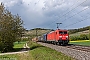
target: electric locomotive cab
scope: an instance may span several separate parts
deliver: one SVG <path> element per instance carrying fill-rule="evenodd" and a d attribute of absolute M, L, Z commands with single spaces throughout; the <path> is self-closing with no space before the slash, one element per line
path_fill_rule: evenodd
<path fill-rule="evenodd" d="M 58 39 L 59 44 L 68 44 L 69 40 L 69 35 L 67 30 L 60 30 L 59 33 L 59 41 Z"/>

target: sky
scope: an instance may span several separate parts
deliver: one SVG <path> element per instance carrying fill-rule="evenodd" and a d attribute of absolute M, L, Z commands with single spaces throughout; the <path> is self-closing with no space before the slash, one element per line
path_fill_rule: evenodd
<path fill-rule="evenodd" d="M 24 21 L 24 25 L 25 29 L 29 29 L 28 30 L 35 28 L 44 28 L 53 29 L 57 29 L 57 27 L 56 23 L 63 23 L 59 25 L 59 28 L 62 29 L 69 29 L 80 28 L 88 26 L 90 26 L 90 0 L 0 0 L 0 2 L 3 2 L 6 8 L 7 9 L 12 12 L 13 15 L 20 14 L 18 15 L 22 17 L 20 18 Z"/>

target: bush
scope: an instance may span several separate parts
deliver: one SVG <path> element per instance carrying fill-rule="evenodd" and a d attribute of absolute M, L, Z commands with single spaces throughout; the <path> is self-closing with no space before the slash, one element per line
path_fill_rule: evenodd
<path fill-rule="evenodd" d="M 89 40 L 88 35 L 82 34 L 79 36 L 70 36 L 70 41 L 82 40 L 88 40 L 88 38 Z"/>
<path fill-rule="evenodd" d="M 83 34 L 80 35 L 80 40 L 88 40 L 89 39 L 87 35 Z"/>
<path fill-rule="evenodd" d="M 70 41 L 73 41 L 81 39 L 80 38 L 80 36 L 70 36 Z"/>

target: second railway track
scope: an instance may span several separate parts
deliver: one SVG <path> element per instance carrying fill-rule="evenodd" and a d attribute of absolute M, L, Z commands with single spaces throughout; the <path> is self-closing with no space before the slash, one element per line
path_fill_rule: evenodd
<path fill-rule="evenodd" d="M 69 44 L 71 45 L 63 46 L 64 47 L 70 48 L 83 51 L 88 52 L 90 52 L 90 46 L 85 46 L 79 45 Z"/>

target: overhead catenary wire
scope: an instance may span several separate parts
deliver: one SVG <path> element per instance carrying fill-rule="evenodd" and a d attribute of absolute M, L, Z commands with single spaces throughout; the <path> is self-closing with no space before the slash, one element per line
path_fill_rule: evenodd
<path fill-rule="evenodd" d="M 79 14 L 84 11 L 88 9 L 89 8 L 86 8 L 78 12 L 66 19 L 60 22 L 63 22 L 73 17 L 78 14 Z"/>
<path fill-rule="evenodd" d="M 57 19 L 58 20 L 68 14 L 75 9 L 86 2 L 88 0 L 86 0 L 84 1 L 69 11 Z M 87 9 L 89 9 L 87 8 L 85 9 L 84 9 L 73 15 L 68 18 L 68 19 L 73 17 L 78 14 L 86 10 Z M 50 22 L 52 23 L 48 25 L 48 26 L 55 22 L 56 20 L 52 22 Z M 75 4 L 75 3 L 71 6 L 72 8 Z M 61 21 L 63 22 L 67 20 L 66 18 L 65 20 Z M 80 22 L 84 21 L 82 20 L 78 21 Z M 74 24 L 77 23 L 76 21 Z M 77 2 L 78 2 L 78 1 L 77 0 Z M 73 25 L 73 24 L 72 23 L 72 25 Z"/>
<path fill-rule="evenodd" d="M 57 21 L 61 18 L 64 17 L 65 17 L 65 15 L 69 14 L 69 13 L 78 7 L 86 2 L 88 0 L 86 0 L 84 1 L 75 7 L 69 11 L 58 18 Z M 52 21 L 50 25 L 49 23 L 48 26 L 49 26 L 53 23 L 55 23 L 56 21 L 55 19 L 53 22 Z"/>
<path fill-rule="evenodd" d="M 87 18 L 80 20 L 71 24 L 64 27 L 65 28 L 76 24 L 83 21 L 90 19 L 90 17 L 87 17 Z"/>
<path fill-rule="evenodd" d="M 56 21 L 55 19 L 52 23 L 51 21 L 51 24 L 47 24 L 50 25 Z M 73 7 L 75 4 L 74 2 L 74 4 L 69 7 Z M 61 5 L 66 2 L 63 2 L 59 5 Z M 77 0 L 77 4 L 78 2 L 80 0 Z M 69 8 L 66 10 L 67 11 Z M 60 17 L 57 19 L 58 20 Z M 66 13 L 65 12 L 65 14 L 66 14 Z M 62 14 L 62 16 L 63 16 L 63 15 Z"/>

